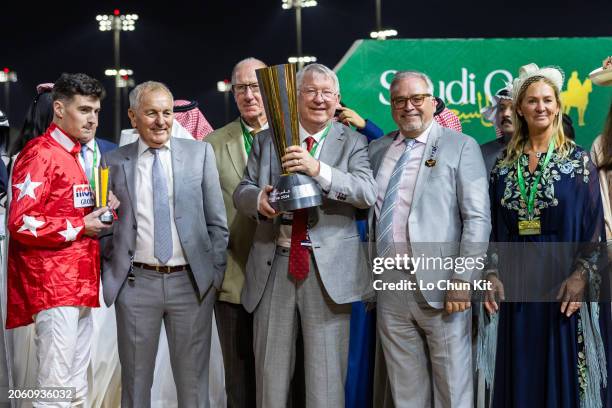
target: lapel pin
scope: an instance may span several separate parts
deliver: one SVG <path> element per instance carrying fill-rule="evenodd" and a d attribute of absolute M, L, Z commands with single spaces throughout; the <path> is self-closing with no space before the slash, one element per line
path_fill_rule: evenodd
<path fill-rule="evenodd" d="M 436 165 L 436 161 L 434 158 L 436 154 L 438 149 L 438 145 L 437 144 L 438 142 L 437 139 L 432 147 L 429 159 L 425 161 L 426 168 L 427 167 L 432 167 Z"/>

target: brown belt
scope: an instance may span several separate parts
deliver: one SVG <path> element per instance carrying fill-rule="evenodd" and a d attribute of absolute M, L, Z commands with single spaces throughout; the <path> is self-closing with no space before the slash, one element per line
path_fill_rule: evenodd
<path fill-rule="evenodd" d="M 142 263 L 135 262 L 132 264 L 136 267 L 143 269 L 156 271 L 160 273 L 167 274 L 184 271 L 189 271 L 191 266 L 187 265 L 169 266 L 150 265 Z"/>

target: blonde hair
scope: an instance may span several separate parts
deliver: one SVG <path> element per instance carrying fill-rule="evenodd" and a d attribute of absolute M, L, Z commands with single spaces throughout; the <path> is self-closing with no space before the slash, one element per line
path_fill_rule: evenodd
<path fill-rule="evenodd" d="M 505 166 L 512 166 L 520 157 L 529 138 L 529 132 L 526 120 L 518 114 L 518 109 L 525 96 L 527 89 L 533 84 L 541 81 L 548 85 L 553 89 L 557 103 L 559 108 L 559 112 L 553 120 L 553 132 L 552 136 L 557 154 L 562 157 L 566 157 L 572 149 L 575 144 L 572 140 L 565 135 L 562 124 L 562 116 L 563 108 L 560 96 L 560 91 L 553 81 L 546 77 L 540 75 L 536 75 L 526 79 L 522 84 L 513 102 L 515 108 L 512 114 L 515 125 L 515 129 L 512 137 L 507 147 L 507 152 L 501 164 Z"/>

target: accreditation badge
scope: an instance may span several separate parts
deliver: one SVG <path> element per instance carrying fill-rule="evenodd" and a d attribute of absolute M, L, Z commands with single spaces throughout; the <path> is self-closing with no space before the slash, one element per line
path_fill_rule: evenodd
<path fill-rule="evenodd" d="M 92 190 L 90 184 L 79 184 L 73 186 L 73 200 L 75 208 L 80 208 L 93 207 L 95 203 L 95 198 Z"/>
<path fill-rule="evenodd" d="M 518 222 L 518 227 L 519 235 L 525 236 L 526 235 L 541 235 L 541 226 L 540 219 L 536 219 L 534 220 L 523 220 Z"/>

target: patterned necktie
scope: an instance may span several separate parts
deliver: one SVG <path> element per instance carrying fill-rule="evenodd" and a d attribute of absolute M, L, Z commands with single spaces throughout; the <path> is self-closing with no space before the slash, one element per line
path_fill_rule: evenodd
<path fill-rule="evenodd" d="M 85 172 L 88 179 L 89 180 L 91 180 L 92 176 L 92 166 L 90 162 L 89 164 L 88 157 L 90 155 L 87 155 L 88 148 L 86 144 L 82 144 L 81 147 L 81 153 L 80 153 L 82 158 Z"/>
<path fill-rule="evenodd" d="M 250 154 L 250 150 L 251 151 L 254 138 L 261 130 L 262 129 L 254 129 L 249 132 L 248 131 L 248 136 L 243 134 L 244 138 L 245 148 L 247 154 L 247 158 Z"/>
<path fill-rule="evenodd" d="M 390 177 L 378 220 L 376 232 L 376 240 L 377 252 L 379 257 L 385 257 L 390 251 L 393 244 L 393 214 L 396 204 L 399 187 L 402 175 L 410 156 L 410 152 L 415 144 L 415 140 L 406 138 L 404 142 L 406 146 L 404 151 L 398 160 Z"/>
<path fill-rule="evenodd" d="M 159 155 L 159 149 L 155 148 L 149 148 L 154 156 L 152 172 L 153 203 L 154 217 L 154 256 L 159 260 L 161 264 L 166 264 L 171 257 L 173 252 L 169 200 L 166 176 Z"/>
<path fill-rule="evenodd" d="M 306 278 L 309 272 L 309 258 L 310 256 L 308 248 L 302 245 L 302 242 L 308 240 L 307 231 L 308 209 L 301 209 L 293 212 L 293 218 L 291 236 L 291 241 L 289 261 L 289 274 L 297 280 L 301 280 Z M 315 139 L 309 136 L 305 140 L 307 146 L 307 150 L 310 151 L 315 143 Z"/>

